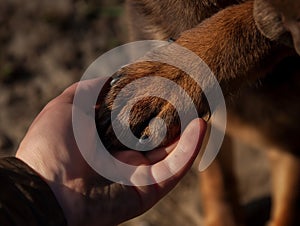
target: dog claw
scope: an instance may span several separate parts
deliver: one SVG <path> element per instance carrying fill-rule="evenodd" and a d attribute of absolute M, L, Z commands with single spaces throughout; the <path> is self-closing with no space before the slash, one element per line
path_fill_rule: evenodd
<path fill-rule="evenodd" d="M 112 81 L 110 83 L 111 86 L 113 86 L 120 80 L 121 76 L 119 76 L 117 77 L 112 79 Z"/>
<path fill-rule="evenodd" d="M 176 41 L 177 40 L 171 37 L 168 39 L 169 44 L 170 43 L 172 43 Z"/>
<path fill-rule="evenodd" d="M 139 139 L 139 143 L 142 144 L 146 144 L 148 141 L 149 136 L 148 135 L 144 135 Z"/>
<path fill-rule="evenodd" d="M 113 86 L 122 78 L 123 74 L 119 72 L 118 74 L 118 72 L 112 77 L 112 81 L 110 83 L 111 86 Z"/>

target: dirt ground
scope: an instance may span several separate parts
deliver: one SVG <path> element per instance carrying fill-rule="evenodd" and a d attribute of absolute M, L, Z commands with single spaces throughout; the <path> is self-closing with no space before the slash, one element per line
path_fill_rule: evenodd
<path fill-rule="evenodd" d="M 122 2 L 118 0 L 92 0 L 86 1 L 74 0 L 0 0 L 0 110 L 0 144 L 1 156 L 13 155 L 30 124 L 34 118 L 47 102 L 56 96 L 71 84 L 79 80 L 85 70 L 97 57 L 116 46 L 126 43 L 126 32 Z M 126 226 L 184 226 L 203 225 L 200 195 L 199 197 L 197 177 L 198 173 L 196 164 L 177 187 L 166 197 L 147 213 L 121 225 Z M 240 191 L 243 203 L 247 203 L 254 199 L 265 196 L 269 193 L 268 163 L 263 153 L 256 150 L 251 150 L 237 143 L 236 153 L 237 161 L 236 167 L 240 184 Z"/>

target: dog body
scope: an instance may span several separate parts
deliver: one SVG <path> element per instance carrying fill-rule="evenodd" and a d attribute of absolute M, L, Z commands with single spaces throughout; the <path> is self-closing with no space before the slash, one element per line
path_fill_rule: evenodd
<path fill-rule="evenodd" d="M 196 26 L 205 19 L 210 17 L 217 12 L 226 7 L 240 2 L 242 1 L 236 0 L 199 0 L 201 1 L 193 0 L 180 1 L 168 0 L 161 1 L 157 0 L 133 0 L 127 2 L 126 6 L 129 19 L 129 28 L 131 40 L 149 39 L 166 40 L 170 38 L 176 39 L 183 32 Z"/>
<path fill-rule="evenodd" d="M 229 116 L 227 134 L 220 155 L 209 168 L 200 175 L 206 218 L 206 226 L 230 226 L 241 225 L 242 219 L 238 210 L 238 201 L 235 185 L 235 179 L 231 164 L 231 138 L 238 138 L 267 150 L 271 162 L 273 182 L 272 186 L 273 194 L 272 198 L 273 204 L 269 226 L 293 226 L 298 219 L 296 207 L 300 197 L 300 138 L 300 104 L 300 59 L 293 50 L 269 39 L 276 39 L 289 44 L 294 43 L 295 49 L 299 49 L 298 43 L 299 35 L 294 22 L 300 15 L 289 16 L 290 12 L 282 6 L 288 6 L 290 0 L 281 2 L 276 0 L 270 9 L 268 0 L 247 1 L 231 0 L 127 0 L 126 6 L 128 14 L 131 40 L 150 39 L 156 39 L 167 40 L 171 38 L 177 39 L 178 44 L 193 51 L 204 60 L 215 74 L 223 90 L 226 99 Z M 120 72 L 124 76 L 110 92 L 106 100 L 107 111 L 103 111 L 98 118 L 108 118 L 107 113 L 112 110 L 112 103 L 115 97 L 124 86 L 134 79 L 155 74 L 175 81 L 188 92 L 198 107 L 199 114 L 204 116 L 208 108 L 200 89 L 193 81 L 184 77 L 184 73 L 167 65 L 150 62 L 136 64 L 124 69 Z M 158 106 L 163 106 L 155 116 L 161 117 L 167 121 L 171 131 L 167 135 L 168 141 L 178 134 L 178 117 L 172 107 L 163 101 L 146 99 L 137 107 L 132 109 L 133 115 L 140 115 L 141 119 L 133 116 L 131 126 L 136 136 L 148 136 L 148 129 L 141 129 L 148 117 L 143 111 L 143 106 L 151 106 L 150 111 L 157 112 Z M 300 4 L 295 3 L 292 10 L 297 11 Z M 283 21 L 288 21 L 286 25 L 276 16 L 283 15 Z M 253 20 L 253 12 L 259 21 Z M 261 6 L 266 3 L 267 8 Z M 133 96 L 139 96 L 138 92 Z M 259 11 L 260 7 L 264 9 Z"/>

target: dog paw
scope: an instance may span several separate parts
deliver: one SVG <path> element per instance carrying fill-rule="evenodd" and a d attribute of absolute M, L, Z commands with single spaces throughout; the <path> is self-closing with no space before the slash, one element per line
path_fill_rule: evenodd
<path fill-rule="evenodd" d="M 195 117 L 204 116 L 208 111 L 208 106 L 206 101 L 202 94 L 201 89 L 195 81 L 178 68 L 162 63 L 151 61 L 143 61 L 127 66 L 118 71 L 113 77 L 111 81 L 111 87 L 102 104 L 96 111 L 96 122 L 99 135 L 105 146 L 110 150 L 124 148 L 132 148 L 138 150 L 150 150 L 156 147 L 165 145 L 171 142 L 179 135 L 181 130 Z M 196 116 L 191 113 L 196 108 Z"/>

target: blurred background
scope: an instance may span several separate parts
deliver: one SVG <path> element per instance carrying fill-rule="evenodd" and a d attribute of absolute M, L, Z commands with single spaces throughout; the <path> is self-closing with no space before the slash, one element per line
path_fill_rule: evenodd
<path fill-rule="evenodd" d="M 32 121 L 47 102 L 61 93 L 66 87 L 79 80 L 89 65 L 98 57 L 107 51 L 127 41 L 126 18 L 122 0 L 4 0 L 0 0 L 0 7 L 0 151 L 0 156 L 13 155 Z M 197 164 L 172 192 L 150 211 L 142 216 L 123 224 L 123 226 L 184 226 L 203 225 L 200 197 L 198 190 L 197 171 Z M 237 166 L 240 183 L 240 190 L 243 202 L 247 202 L 254 198 L 267 194 L 269 189 L 267 166 L 263 154 L 256 151 L 243 151 L 243 155 L 237 154 L 238 162 Z"/>
<path fill-rule="evenodd" d="M 51 99 L 56 96 L 69 85 L 79 80 L 87 67 L 99 56 L 108 50 L 125 42 L 126 38 L 126 31 L 123 18 L 122 0 L 91 0 L 87 1 L 59 0 L 0 0 L 0 109 L 0 143 L 1 155 L 8 155 L 13 154 L 32 120 L 45 104 Z"/>

